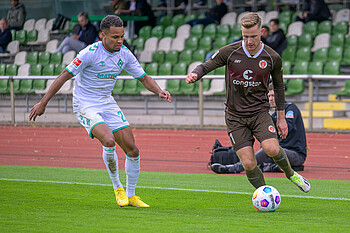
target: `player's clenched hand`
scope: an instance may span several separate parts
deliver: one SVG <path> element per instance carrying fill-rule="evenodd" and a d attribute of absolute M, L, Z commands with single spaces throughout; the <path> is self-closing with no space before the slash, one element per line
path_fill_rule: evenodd
<path fill-rule="evenodd" d="M 277 122 L 277 126 L 278 132 L 282 139 L 285 139 L 287 137 L 288 133 L 288 127 L 285 119 L 284 118 L 282 119 L 278 119 Z"/>
<path fill-rule="evenodd" d="M 172 100 L 171 96 L 169 92 L 165 90 L 163 90 L 159 93 L 159 97 L 165 99 L 169 102 L 173 101 Z"/>
<path fill-rule="evenodd" d="M 29 119 L 30 120 L 31 120 L 35 121 L 37 116 L 41 116 L 45 111 L 46 105 L 45 105 L 40 102 L 38 103 L 34 106 L 33 107 L 30 112 Z"/>
<path fill-rule="evenodd" d="M 195 80 L 196 82 L 198 77 L 197 74 L 193 73 L 191 73 L 189 74 L 188 75 L 186 79 L 186 83 L 190 84 L 195 82 Z"/>

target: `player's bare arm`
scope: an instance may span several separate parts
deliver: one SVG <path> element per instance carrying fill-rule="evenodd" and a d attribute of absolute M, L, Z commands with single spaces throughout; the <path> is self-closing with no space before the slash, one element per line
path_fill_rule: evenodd
<path fill-rule="evenodd" d="M 198 79 L 198 75 L 194 73 L 190 73 L 190 75 L 189 73 L 186 79 L 186 83 L 190 84 L 196 82 Z"/>
<path fill-rule="evenodd" d="M 39 103 L 38 103 L 34 106 L 33 107 L 30 112 L 29 119 L 35 121 L 37 116 L 41 116 L 45 111 L 46 107 L 47 104 L 50 100 L 58 91 L 63 85 L 64 83 L 73 77 L 74 76 L 70 73 L 65 69 L 64 69 L 61 74 L 57 77 L 50 87 L 48 91 L 40 101 Z"/>
<path fill-rule="evenodd" d="M 162 90 L 155 81 L 155 80 L 150 77 L 146 73 L 139 81 L 150 91 L 158 95 L 160 96 L 158 97 L 165 99 L 169 102 L 173 101 L 172 100 L 171 96 L 169 92 L 165 90 Z"/>
<path fill-rule="evenodd" d="M 278 110 L 280 111 L 277 111 L 277 127 L 278 131 L 281 136 L 282 139 L 285 139 L 287 137 L 288 133 L 288 128 L 285 118 L 285 113 L 284 109 L 283 111 Z"/>

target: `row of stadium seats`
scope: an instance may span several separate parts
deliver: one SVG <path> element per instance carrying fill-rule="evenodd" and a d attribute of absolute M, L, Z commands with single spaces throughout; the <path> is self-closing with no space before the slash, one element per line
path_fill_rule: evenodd
<path fill-rule="evenodd" d="M 74 59 L 76 55 L 76 51 L 70 51 L 63 55 L 62 54 L 61 52 L 54 53 L 46 52 L 42 52 L 40 53 L 36 51 L 32 52 L 20 51 L 22 52 L 17 53 L 15 57 L 14 64 L 17 65 L 24 65 L 22 64 L 28 63 L 32 65 L 39 64 L 45 65 L 50 63 L 55 64 L 62 64 L 67 65 Z"/>

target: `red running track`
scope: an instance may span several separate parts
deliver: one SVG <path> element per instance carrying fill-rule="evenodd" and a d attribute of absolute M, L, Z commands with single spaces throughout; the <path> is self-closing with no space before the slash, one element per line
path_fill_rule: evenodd
<path fill-rule="evenodd" d="M 102 157 L 102 148 L 97 139 L 91 140 L 84 128 L 56 127 L 22 127 L 0 126 L 0 165 L 18 165 L 41 166 L 96 168 L 105 169 Z M 207 163 L 210 157 L 209 153 L 216 139 L 226 146 L 230 144 L 226 131 L 222 130 L 178 130 L 132 129 L 141 154 L 141 167 L 142 171 L 213 174 L 207 167 Z M 305 171 L 301 172 L 306 178 L 314 179 L 350 180 L 350 134 L 331 134 L 307 133 L 307 142 L 310 150 L 305 165 Z M 125 157 L 120 148 L 117 148 L 120 169 L 124 168 Z M 284 173 L 263 173 L 267 177 L 284 177 Z M 259 143 L 254 144 L 255 151 L 259 148 Z"/>

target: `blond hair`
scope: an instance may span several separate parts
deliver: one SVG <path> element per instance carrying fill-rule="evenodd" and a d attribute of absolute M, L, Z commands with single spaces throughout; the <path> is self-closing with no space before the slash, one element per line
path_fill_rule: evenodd
<path fill-rule="evenodd" d="M 261 29 L 261 19 L 257 13 L 248 13 L 242 17 L 241 20 L 241 26 L 248 29 L 253 27 L 257 25 L 259 29 L 260 27 Z"/>

